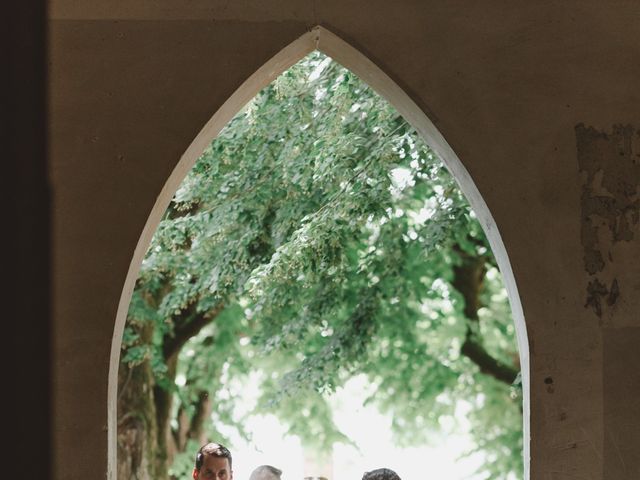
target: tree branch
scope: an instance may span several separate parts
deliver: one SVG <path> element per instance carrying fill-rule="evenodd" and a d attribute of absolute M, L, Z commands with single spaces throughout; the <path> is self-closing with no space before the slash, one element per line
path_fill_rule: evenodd
<path fill-rule="evenodd" d="M 501 362 L 490 355 L 481 344 L 473 340 L 473 336 L 468 332 L 467 336 L 461 348 L 460 353 L 469 359 L 478 366 L 481 372 L 494 378 L 510 386 L 517 377 L 518 371 L 514 368 Z"/>
<path fill-rule="evenodd" d="M 163 357 L 165 361 L 171 358 L 178 353 L 189 339 L 198 334 L 201 329 L 212 321 L 223 309 L 224 305 L 221 303 L 213 309 L 207 312 L 196 312 L 194 303 L 181 315 L 186 320 L 182 322 L 176 322 L 176 327 L 173 332 L 164 338 L 163 347 Z"/>
<path fill-rule="evenodd" d="M 517 369 L 502 362 L 495 358 L 487 352 L 477 334 L 479 323 L 478 311 L 481 306 L 480 297 L 486 272 L 487 258 L 483 255 L 471 255 L 463 250 L 456 244 L 453 248 L 459 255 L 461 262 L 454 267 L 454 277 L 452 284 L 462 295 L 464 299 L 464 313 L 468 322 L 465 340 L 459 352 L 478 366 L 481 372 L 509 385 L 513 383 L 518 373 Z"/>

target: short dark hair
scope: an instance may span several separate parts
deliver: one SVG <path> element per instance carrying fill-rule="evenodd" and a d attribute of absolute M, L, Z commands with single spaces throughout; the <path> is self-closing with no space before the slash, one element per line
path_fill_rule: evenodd
<path fill-rule="evenodd" d="M 228 461 L 230 470 L 232 467 L 232 456 L 230 451 L 223 445 L 218 443 L 211 442 L 201 446 L 196 455 L 195 462 L 195 467 L 199 472 L 204 462 L 204 456 L 212 456 L 220 458 L 226 458 Z"/>
<path fill-rule="evenodd" d="M 381 468 L 364 473 L 362 480 L 401 480 L 397 473 L 390 469 L 386 468 Z"/>

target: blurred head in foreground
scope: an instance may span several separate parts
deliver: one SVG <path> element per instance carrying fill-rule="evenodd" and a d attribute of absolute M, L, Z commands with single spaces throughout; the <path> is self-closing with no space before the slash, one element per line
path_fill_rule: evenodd
<path fill-rule="evenodd" d="M 366 472 L 365 472 L 361 480 L 401 480 L 397 473 L 390 469 L 386 468 L 381 468 Z"/>
<path fill-rule="evenodd" d="M 280 480 L 281 478 L 282 471 L 279 469 L 270 465 L 262 465 L 254 469 L 249 478 L 249 480 Z"/>

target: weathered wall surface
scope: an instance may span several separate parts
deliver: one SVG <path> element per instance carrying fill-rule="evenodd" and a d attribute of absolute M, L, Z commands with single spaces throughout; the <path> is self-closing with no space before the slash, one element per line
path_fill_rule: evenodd
<path fill-rule="evenodd" d="M 107 466 L 107 377 L 116 310 L 134 249 L 154 202 L 179 158 L 208 119 L 250 74 L 314 25 L 321 24 L 364 53 L 398 83 L 429 116 L 466 166 L 493 214 L 509 254 L 527 322 L 531 357 L 531 479 L 637 479 L 640 467 L 640 412 L 634 398 L 639 392 L 640 291 L 639 171 L 640 89 L 640 9 L 632 2 L 567 1 L 563 2 L 370 1 L 161 1 L 112 2 L 56 0 L 51 4 L 50 48 L 52 181 L 54 190 L 54 399 L 56 479 L 104 478 Z"/>

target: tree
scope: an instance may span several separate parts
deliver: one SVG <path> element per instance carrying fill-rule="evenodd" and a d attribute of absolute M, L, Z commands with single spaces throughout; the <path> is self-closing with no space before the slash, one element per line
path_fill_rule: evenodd
<path fill-rule="evenodd" d="M 152 241 L 136 283 L 124 337 L 120 372 L 119 417 L 120 477 L 164 478 L 179 452 L 189 451 L 219 424 L 236 424 L 231 413 L 234 403 L 225 384 L 259 370 L 264 394 L 259 409 L 278 413 L 296 434 L 322 448 L 344 439 L 332 421 L 325 397 L 354 374 L 367 374 L 376 389 L 370 400 L 393 414 L 398 435 L 406 442 L 422 441 L 444 415 L 451 415 L 459 398 L 472 402 L 476 407 L 471 415 L 479 447 L 490 454 L 486 470 L 497 479 L 521 470 L 521 401 L 515 380 L 519 369 L 513 328 L 505 292 L 488 243 L 474 215 L 448 171 L 401 116 L 354 75 L 318 52 L 299 62 L 261 92 L 230 123 L 201 156 L 176 193 Z M 213 426 L 205 421 L 211 414 L 217 419 Z"/>

